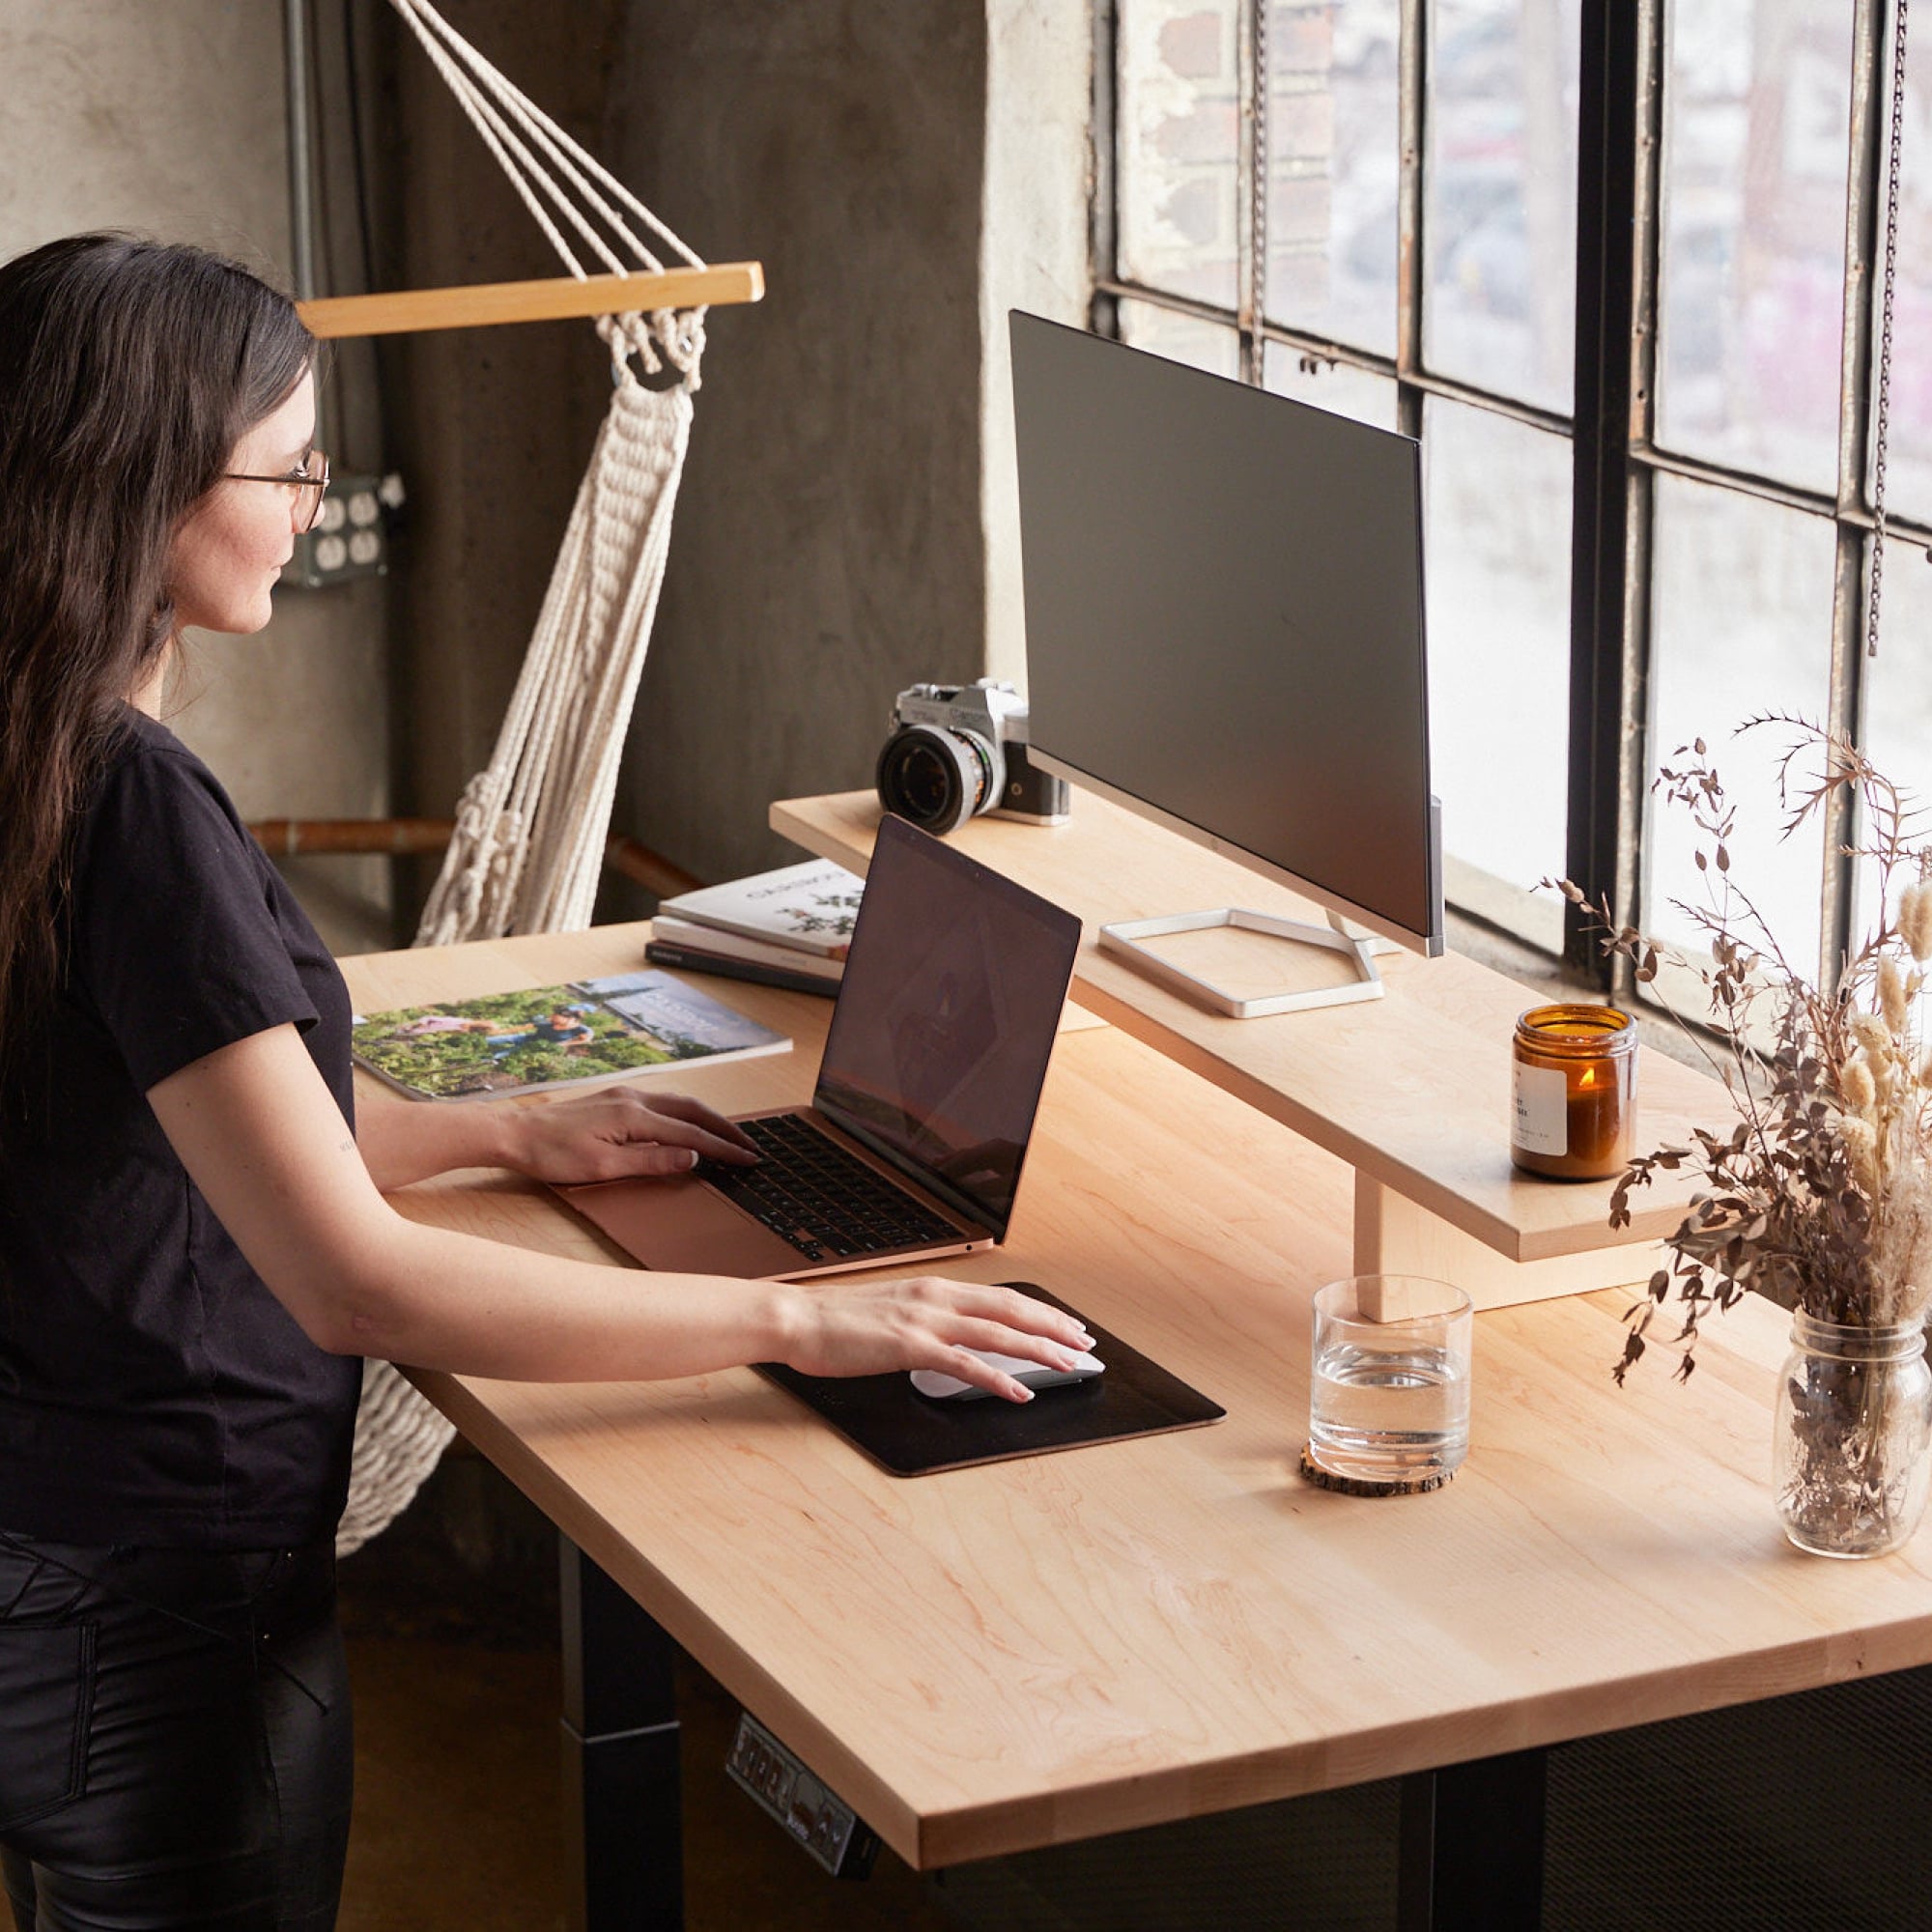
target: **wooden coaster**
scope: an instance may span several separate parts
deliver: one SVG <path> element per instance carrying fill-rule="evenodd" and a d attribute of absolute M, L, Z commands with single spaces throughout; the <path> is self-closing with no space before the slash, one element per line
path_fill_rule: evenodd
<path fill-rule="evenodd" d="M 1372 1480 L 1339 1475 L 1321 1468 L 1312 1458 L 1309 1446 L 1304 1445 L 1300 1459 L 1300 1471 L 1304 1479 L 1318 1487 L 1344 1493 L 1367 1496 L 1381 1496 L 1424 1493 L 1440 1489 L 1453 1479 L 1456 1470 L 1451 1469 L 1407 1479 Z"/>

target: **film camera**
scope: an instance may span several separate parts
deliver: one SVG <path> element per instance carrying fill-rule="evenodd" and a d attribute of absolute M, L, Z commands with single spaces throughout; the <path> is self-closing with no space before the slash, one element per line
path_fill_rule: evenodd
<path fill-rule="evenodd" d="M 1064 823 L 1069 814 L 1070 796 L 1067 782 L 1032 765 L 1027 751 L 1027 706 L 1012 684 L 982 678 L 963 686 L 919 683 L 898 695 L 893 712 L 894 730 L 881 752 L 876 768 L 876 787 L 883 807 L 931 834 L 946 836 L 981 812 L 1044 825 Z"/>

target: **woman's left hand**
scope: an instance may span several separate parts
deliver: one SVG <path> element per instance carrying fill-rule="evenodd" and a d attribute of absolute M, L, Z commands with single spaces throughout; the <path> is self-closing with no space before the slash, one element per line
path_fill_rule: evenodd
<path fill-rule="evenodd" d="M 737 1164 L 749 1164 L 758 1157 L 751 1140 L 714 1109 L 687 1094 L 642 1093 L 632 1087 L 615 1087 L 578 1096 L 514 1106 L 510 1111 L 510 1166 L 546 1183 L 569 1184 L 688 1172 L 700 1156 Z"/>

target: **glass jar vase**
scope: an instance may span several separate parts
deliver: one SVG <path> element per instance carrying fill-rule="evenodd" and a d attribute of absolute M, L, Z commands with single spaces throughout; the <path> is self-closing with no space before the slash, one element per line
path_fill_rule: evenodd
<path fill-rule="evenodd" d="M 1919 1522 L 1932 1482 L 1932 1369 L 1925 1360 L 1925 1332 L 1918 1320 L 1879 1326 L 1846 1325 L 1798 1312 L 1793 1313 L 1792 1347 L 1780 1376 L 1774 1424 L 1774 1459 L 1777 1506 L 1788 1539 L 1801 1549 L 1836 1558 L 1882 1555 L 1903 1545 Z"/>

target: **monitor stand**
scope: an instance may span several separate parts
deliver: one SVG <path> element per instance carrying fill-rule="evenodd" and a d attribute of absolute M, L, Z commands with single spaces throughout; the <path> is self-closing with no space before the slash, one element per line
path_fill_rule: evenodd
<path fill-rule="evenodd" d="M 1374 939 L 1329 913 L 1327 928 L 1239 908 L 1226 908 L 1103 925 L 1099 930 L 1100 949 L 1131 964 L 1136 970 L 1208 1009 L 1242 1019 L 1376 1000 L 1383 996 L 1384 986 L 1374 961 L 1377 951 L 1386 950 Z M 1345 984 L 1245 998 L 1236 995 L 1149 952 L 1140 941 L 1218 927 L 1235 927 L 1333 952 L 1349 960 L 1355 977 Z"/>

